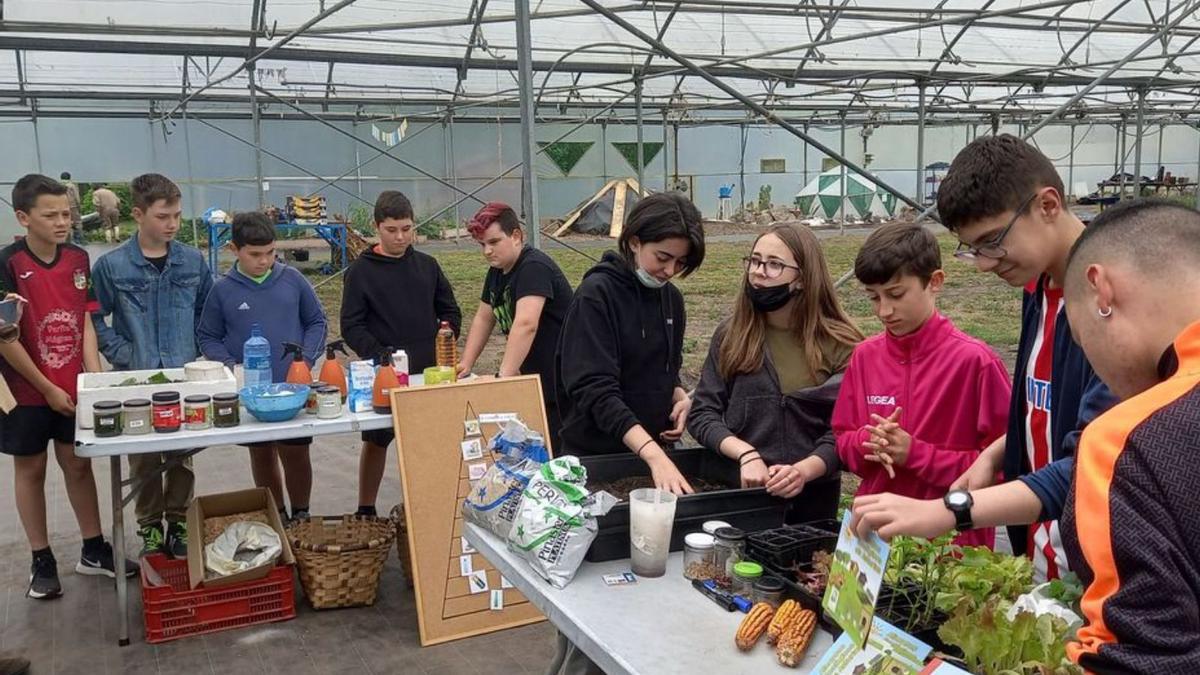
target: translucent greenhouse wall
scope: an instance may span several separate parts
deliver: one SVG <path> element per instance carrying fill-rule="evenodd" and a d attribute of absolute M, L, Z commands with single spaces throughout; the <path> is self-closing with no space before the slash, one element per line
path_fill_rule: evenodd
<path fill-rule="evenodd" d="M 31 122 L 0 120 L 0 190 L 6 198 L 12 182 L 23 173 L 40 170 L 52 177 L 69 170 L 77 182 L 125 181 L 141 172 L 158 171 L 173 177 L 183 187 L 185 214 L 199 213 L 210 206 L 235 210 L 256 208 L 254 149 L 194 120 L 188 121 L 192 163 L 189 171 L 182 118 L 165 137 L 160 124 L 136 119 L 42 118 L 38 122 L 36 145 Z M 349 171 L 349 175 L 321 192 L 328 197 L 331 212 L 347 213 L 352 206 L 365 205 L 352 194 L 371 202 L 381 189 L 399 189 L 412 198 L 420 220 L 455 200 L 453 191 L 383 155 L 354 172 L 353 166 L 385 148 L 371 137 L 371 124 L 336 123 L 374 147 L 358 144 L 317 122 L 269 119 L 262 121 L 263 148 L 304 168 L 304 172 L 264 153 L 264 173 L 269 184 L 266 202 L 282 205 L 287 195 L 308 193 L 323 183 L 306 172 L 330 179 Z M 770 185 L 774 204 L 791 204 L 794 194 L 821 169 L 823 155 L 810 149 L 805 173 L 802 142 L 780 130 L 764 126 L 747 128 L 744 167 L 745 194 L 740 195 L 740 129 L 736 126 L 682 127 L 678 133 L 678 173 L 694 187 L 694 199 L 705 214 L 715 214 L 719 185 L 733 184 L 735 201 L 757 202 L 760 186 Z M 460 188 L 471 191 L 520 161 L 518 124 L 455 123 L 453 131 L 454 159 L 446 165 L 447 129 L 440 124 L 420 133 L 423 122 L 408 127 L 410 139 L 393 150 L 402 158 L 447 181 L 454 175 Z M 545 155 L 538 158 L 540 210 L 544 218 L 565 216 L 577 203 L 589 198 L 610 178 L 637 174 L 611 143 L 637 140 L 633 124 L 608 124 L 605 130 L 598 124 L 583 127 L 565 140 L 595 142 L 566 177 Z M 868 168 L 893 185 L 912 194 L 916 191 L 916 126 L 880 126 L 870 137 L 866 151 L 873 156 Z M 1185 126 L 1167 127 L 1161 151 L 1158 126 L 1149 126 L 1144 136 L 1142 174 L 1154 176 L 1160 151 L 1165 169 L 1178 176 L 1196 177 L 1200 132 Z M 1113 126 L 1082 124 L 1077 129 L 1073 179 L 1091 191 L 1096 182 L 1113 174 L 1117 137 Z M 975 133 L 987 134 L 988 126 L 930 126 L 926 126 L 925 164 L 951 160 Z M 1068 174 L 1069 128 L 1055 125 L 1037 134 L 1036 143 L 1057 165 L 1065 182 Z M 662 190 L 664 172 L 673 173 L 676 150 L 672 139 L 644 169 L 647 188 Z M 481 199 L 520 203 L 520 170 L 479 193 Z M 846 127 L 846 154 L 853 162 L 864 163 L 863 141 L 856 126 Z M 250 120 L 205 121 L 248 140 L 252 137 Z M 809 133 L 836 150 L 840 145 L 839 127 L 812 127 Z M 550 141 L 570 129 L 568 125 L 546 124 L 537 126 L 537 140 Z M 0 214 L 0 236 L 6 238 L 18 229 L 10 209 Z M 1126 171 L 1133 172 L 1134 136 L 1130 126 L 1126 143 Z M 646 124 L 644 141 L 662 143 L 662 127 Z M 763 160 L 783 160 L 784 173 L 763 173 Z M 479 203 L 469 200 L 458 208 L 457 219 L 469 217 Z M 455 220 L 455 210 L 440 217 Z M 1001 129 L 1019 134 L 1015 126 Z"/>

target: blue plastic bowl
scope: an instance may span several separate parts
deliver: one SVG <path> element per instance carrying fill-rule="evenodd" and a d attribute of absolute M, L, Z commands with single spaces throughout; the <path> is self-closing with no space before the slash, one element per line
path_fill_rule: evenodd
<path fill-rule="evenodd" d="M 290 421 L 304 408 L 308 398 L 310 386 L 285 383 L 273 383 L 262 385 L 253 385 L 242 388 L 239 394 L 241 404 L 259 421 L 266 423 Z"/>

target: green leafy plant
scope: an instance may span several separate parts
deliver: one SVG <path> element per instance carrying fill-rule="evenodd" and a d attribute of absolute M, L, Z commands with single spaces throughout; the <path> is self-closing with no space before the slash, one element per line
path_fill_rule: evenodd
<path fill-rule="evenodd" d="M 1019 613 L 1010 621 L 1006 615 L 1012 603 L 999 597 L 993 597 L 976 609 L 961 606 L 937 632 L 942 641 L 962 649 L 964 661 L 971 672 L 986 675 L 1068 675 L 1082 674 L 1082 670 L 1069 662 L 1065 650 L 1065 643 L 1069 636 L 1070 628 L 1064 619 L 1048 614 L 1039 616 L 1026 612 Z"/>
<path fill-rule="evenodd" d="M 347 219 L 350 227 L 363 236 L 374 236 L 373 212 L 369 207 L 360 204 L 349 207 Z"/>
<path fill-rule="evenodd" d="M 771 200 L 772 186 L 768 185 L 764 185 L 759 188 L 758 199 L 758 210 L 768 210 L 771 206 Z"/>
<path fill-rule="evenodd" d="M 892 542 L 888 568 L 885 572 L 884 581 L 892 591 L 886 606 L 882 607 L 883 613 L 896 622 L 899 628 L 910 631 L 930 627 L 938 610 L 937 599 L 949 561 L 953 560 L 958 548 L 950 543 L 951 537 L 947 535 L 931 541 L 909 537 L 896 537 Z"/>
<path fill-rule="evenodd" d="M 971 608 L 982 606 L 989 598 L 998 597 L 1011 601 L 1033 588 L 1033 571 L 1031 562 L 1027 557 L 998 554 L 985 547 L 962 547 L 957 558 L 946 561 L 946 568 L 937 590 L 936 605 L 941 611 L 951 612 L 964 603 Z"/>

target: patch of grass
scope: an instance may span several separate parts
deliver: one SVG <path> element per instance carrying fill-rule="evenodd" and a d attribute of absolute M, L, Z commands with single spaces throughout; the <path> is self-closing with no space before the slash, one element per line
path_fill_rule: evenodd
<path fill-rule="evenodd" d="M 947 280 L 938 308 L 965 331 L 992 345 L 1011 368 L 1019 333 L 1021 293 L 990 274 L 982 274 L 953 258 L 954 239 L 946 235 L 940 237 Z M 709 243 L 704 265 L 688 278 L 680 281 L 678 285 L 686 300 L 688 319 L 685 341 L 682 379 L 689 384 L 696 383 L 715 327 L 729 314 L 743 274 L 742 262 L 750 243 Z M 435 254 L 452 286 L 463 313 L 464 333 L 468 328 L 479 303 L 478 297 L 488 267 L 475 247 L 464 247 L 463 251 L 439 252 Z M 882 326 L 873 316 L 870 303 L 855 280 L 851 279 L 839 289 L 839 296 L 849 314 L 867 335 L 877 334 Z M 822 241 L 832 275 L 836 278 L 851 268 L 863 237 L 837 237 Z M 573 251 L 555 249 L 551 253 L 574 288 L 579 284 L 584 274 L 594 263 Z M 340 335 L 337 312 L 341 304 L 341 282 L 339 278 L 322 285 L 317 291 L 329 315 L 331 336 Z M 493 372 L 498 367 L 503 348 L 502 336 L 494 334 L 476 366 L 478 372 Z"/>

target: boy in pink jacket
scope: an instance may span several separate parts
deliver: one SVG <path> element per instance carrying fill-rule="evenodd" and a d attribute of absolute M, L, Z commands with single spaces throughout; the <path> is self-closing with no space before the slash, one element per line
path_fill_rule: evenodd
<path fill-rule="evenodd" d="M 944 282 L 939 246 L 933 234 L 919 225 L 897 223 L 881 227 L 870 235 L 856 257 L 854 273 L 865 289 L 886 331 L 857 345 L 847 367 L 832 418 L 839 458 L 846 469 L 863 478 L 857 495 L 889 492 L 922 499 L 943 497 L 952 483 L 969 468 L 984 448 L 1006 432 L 1011 385 L 1005 366 L 988 345 L 963 333 L 936 310 L 935 299 Z M 994 530 L 978 529 L 957 535 L 955 544 L 993 546 Z"/>

